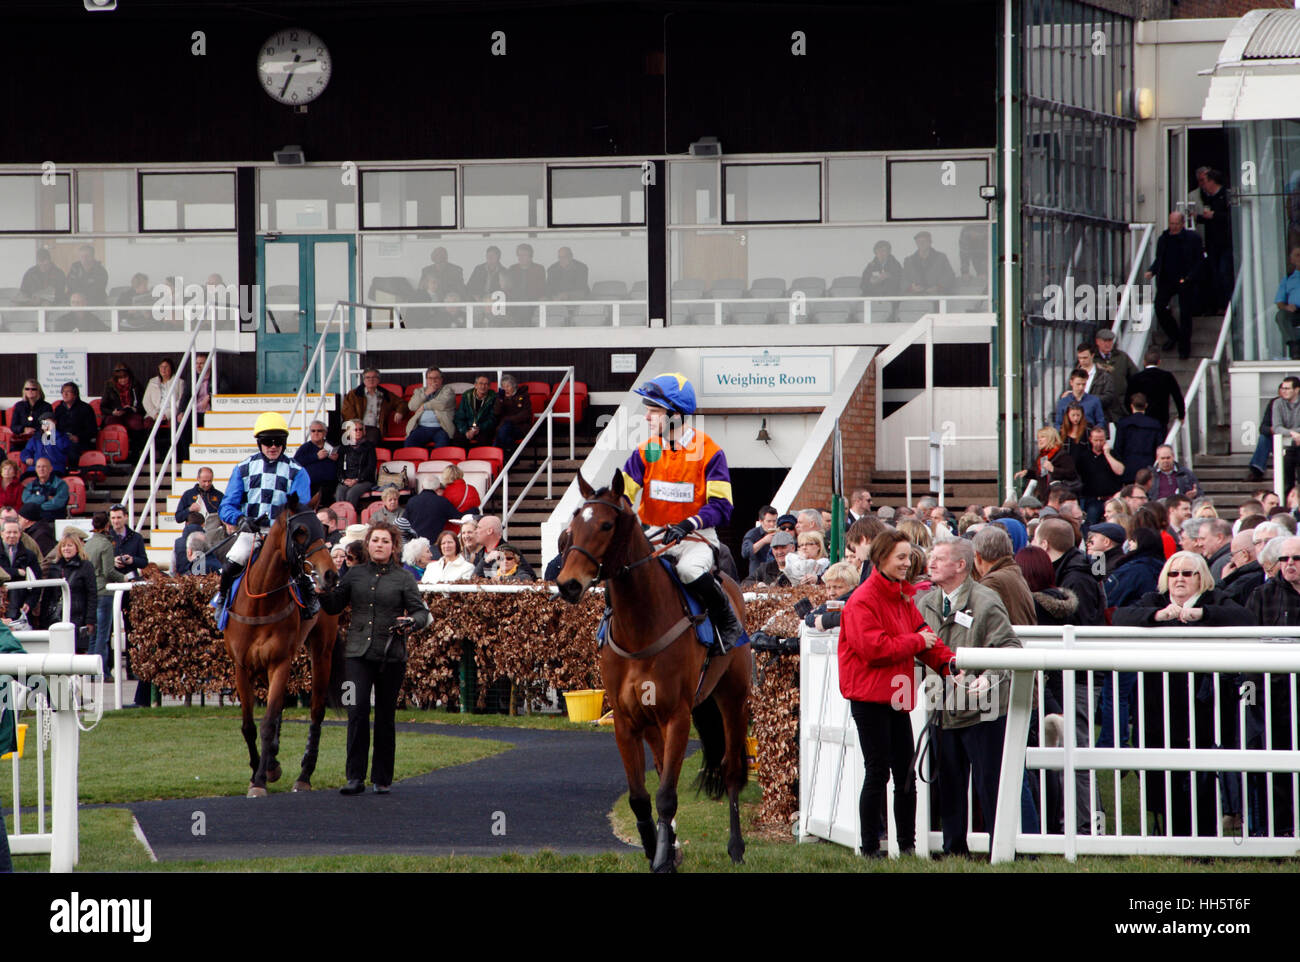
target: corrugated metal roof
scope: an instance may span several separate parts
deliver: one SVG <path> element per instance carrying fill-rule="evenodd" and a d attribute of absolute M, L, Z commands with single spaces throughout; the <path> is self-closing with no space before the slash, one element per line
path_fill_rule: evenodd
<path fill-rule="evenodd" d="M 1245 46 L 1242 56 L 1242 60 L 1295 58 L 1300 57 L 1300 11 L 1294 10 L 1277 9 L 1268 11 L 1255 28 Z"/>

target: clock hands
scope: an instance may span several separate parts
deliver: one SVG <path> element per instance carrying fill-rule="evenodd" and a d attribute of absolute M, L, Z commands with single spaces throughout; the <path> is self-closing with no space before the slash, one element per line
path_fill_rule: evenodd
<path fill-rule="evenodd" d="M 293 78 L 293 72 L 296 68 L 300 59 L 300 55 L 295 54 L 293 62 L 286 65 L 286 79 L 279 96 L 284 97 Z"/>

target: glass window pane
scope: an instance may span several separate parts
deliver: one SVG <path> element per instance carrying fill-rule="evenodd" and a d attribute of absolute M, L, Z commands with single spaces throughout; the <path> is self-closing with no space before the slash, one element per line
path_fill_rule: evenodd
<path fill-rule="evenodd" d="M 142 174 L 140 180 L 143 203 L 143 222 L 140 229 L 147 231 L 229 230 L 235 230 L 235 177 L 233 173 L 207 174 Z"/>
<path fill-rule="evenodd" d="M 733 223 L 819 221 L 821 217 L 820 163 L 805 164 L 723 165 L 723 180 L 726 199 L 726 222 Z"/>
<path fill-rule="evenodd" d="M 719 217 L 717 195 L 718 166 L 716 162 L 700 161 L 696 162 L 674 162 L 669 165 L 669 177 L 671 222 L 675 224 L 719 224 Z"/>
<path fill-rule="evenodd" d="M 71 229 L 70 208 L 70 176 L 66 174 L 55 174 L 51 183 L 45 183 L 41 175 L 0 175 L 0 231 L 29 232 L 66 232 Z"/>
<path fill-rule="evenodd" d="M 544 168 L 540 165 L 482 165 L 465 167 L 464 172 L 464 227 L 469 228 L 523 228 L 544 226 Z"/>
<path fill-rule="evenodd" d="M 363 229 L 390 228 L 454 228 L 456 224 L 456 177 L 454 169 L 453 170 L 367 171 L 362 172 L 363 216 Z"/>
<path fill-rule="evenodd" d="M 643 171 L 639 167 L 551 168 L 551 226 L 620 225 L 641 224 L 645 223 L 644 188 L 641 181 Z"/>
<path fill-rule="evenodd" d="M 356 229 L 355 187 L 343 184 L 338 167 L 324 168 L 264 168 L 259 170 L 260 230 L 290 233 Z"/>
<path fill-rule="evenodd" d="M 988 205 L 979 195 L 979 187 L 989 183 L 987 161 L 983 159 L 969 160 L 890 160 L 889 165 L 889 219 L 896 220 L 986 219 L 988 215 Z"/>
<path fill-rule="evenodd" d="M 884 163 L 881 157 L 839 158 L 829 160 L 829 220 L 833 222 L 885 221 L 884 184 Z"/>
<path fill-rule="evenodd" d="M 77 172 L 78 214 L 78 232 L 125 233 L 135 230 L 136 206 L 135 198 L 136 182 L 135 172 L 127 170 L 92 170 Z"/>

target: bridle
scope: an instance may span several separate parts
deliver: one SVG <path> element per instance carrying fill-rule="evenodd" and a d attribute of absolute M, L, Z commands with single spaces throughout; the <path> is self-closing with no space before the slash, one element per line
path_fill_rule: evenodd
<path fill-rule="evenodd" d="M 244 581 L 244 593 L 253 599 L 263 598 L 290 588 L 295 582 L 306 581 L 314 590 L 320 586 L 319 572 L 309 558 L 318 542 L 325 547 L 324 529 L 313 511 L 304 511 L 290 516 L 286 522 L 284 557 L 289 570 L 289 579 L 283 584 L 256 595 L 249 589 L 247 580 Z M 306 529 L 309 539 L 306 545 L 300 547 L 293 537 L 294 530 Z M 307 607 L 295 596 L 293 600 L 300 607 Z"/>
<path fill-rule="evenodd" d="M 569 553 L 576 552 L 588 559 L 597 569 L 591 584 L 614 580 L 623 577 L 640 566 L 658 558 L 673 546 L 662 544 L 647 555 L 635 561 L 626 563 L 612 573 L 604 574 L 604 560 L 595 556 L 587 549 L 572 543 L 565 551 L 563 563 L 567 561 Z M 615 526 L 626 513 L 624 509 L 605 500 L 593 498 L 584 500 L 579 508 L 600 506 L 613 510 L 616 514 Z"/>

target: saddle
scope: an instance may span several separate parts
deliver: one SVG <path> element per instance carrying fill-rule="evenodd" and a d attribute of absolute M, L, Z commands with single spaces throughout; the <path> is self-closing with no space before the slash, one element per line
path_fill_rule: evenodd
<path fill-rule="evenodd" d="M 674 563 L 665 556 L 656 560 L 665 568 L 671 579 L 694 627 L 697 642 L 709 649 L 711 655 L 720 655 L 726 653 L 719 636 L 704 606 L 687 591 L 678 577 Z M 606 606 L 597 633 L 597 645 L 598 651 L 608 640 L 610 623 L 612 619 L 612 609 Z M 736 647 L 748 644 L 748 638 L 744 637 Z M 710 576 L 717 577 L 718 572 L 715 566 Z"/>

